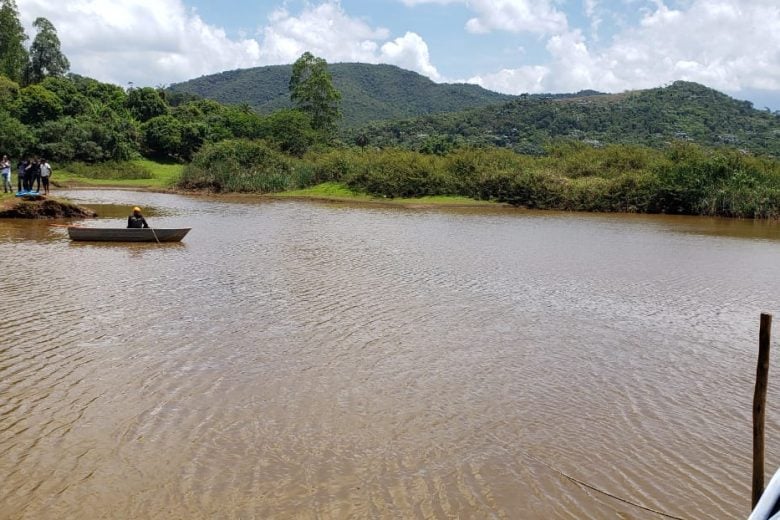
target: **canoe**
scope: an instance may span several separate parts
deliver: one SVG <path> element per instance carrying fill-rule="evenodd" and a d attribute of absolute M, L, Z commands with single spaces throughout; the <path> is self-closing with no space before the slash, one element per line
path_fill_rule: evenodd
<path fill-rule="evenodd" d="M 176 242 L 181 241 L 191 228 L 96 228 L 73 226 L 67 228 L 70 239 L 76 241 L 102 241 L 125 242 Z"/>

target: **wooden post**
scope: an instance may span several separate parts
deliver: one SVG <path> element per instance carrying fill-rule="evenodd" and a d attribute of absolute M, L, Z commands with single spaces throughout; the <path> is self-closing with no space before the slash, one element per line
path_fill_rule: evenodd
<path fill-rule="evenodd" d="M 756 506 L 764 490 L 764 441 L 766 398 L 768 383 L 769 359 L 772 315 L 762 313 L 760 319 L 759 344 L 759 350 L 753 408 L 753 463 L 752 486 L 752 509 Z"/>

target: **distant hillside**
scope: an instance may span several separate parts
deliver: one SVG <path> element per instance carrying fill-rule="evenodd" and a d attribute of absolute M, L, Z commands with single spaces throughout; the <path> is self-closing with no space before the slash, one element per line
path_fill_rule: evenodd
<path fill-rule="evenodd" d="M 524 153 L 541 153 L 545 143 L 554 138 L 566 138 L 589 142 L 595 145 L 612 143 L 641 144 L 657 147 L 674 140 L 686 140 L 709 146 L 731 146 L 757 153 L 780 156 L 780 115 L 754 109 L 750 102 L 736 100 L 726 95 L 696 83 L 678 81 L 667 87 L 609 95 L 595 95 L 590 91 L 586 97 L 570 96 L 523 96 L 502 105 L 479 108 L 456 114 L 447 114 L 368 125 L 355 131 L 348 139 L 359 133 L 364 134 L 373 146 L 401 146 L 419 149 L 434 139 L 457 143 L 509 147 Z"/>
<path fill-rule="evenodd" d="M 377 65 L 357 63 L 338 63 L 329 65 L 335 87 L 342 93 L 343 126 L 354 126 L 364 124 L 370 121 L 408 118 L 424 115 L 466 110 L 472 108 L 504 103 L 516 97 L 492 92 L 475 85 L 465 84 L 438 84 L 419 74 L 389 65 Z M 288 85 L 291 75 L 292 65 L 280 65 L 230 71 L 198 78 L 169 86 L 169 90 L 178 93 L 189 93 L 229 104 L 247 103 L 261 113 L 269 113 L 278 109 L 290 106 Z"/>

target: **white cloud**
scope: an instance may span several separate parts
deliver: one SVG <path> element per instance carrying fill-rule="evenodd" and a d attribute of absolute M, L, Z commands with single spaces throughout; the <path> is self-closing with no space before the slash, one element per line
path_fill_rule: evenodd
<path fill-rule="evenodd" d="M 189 78 L 212 72 L 258 64 L 261 54 L 258 42 L 253 39 L 229 39 L 222 29 L 207 24 L 192 10 L 185 7 L 180 0 L 138 0 L 118 2 L 114 0 L 72 0 L 65 2 L 54 2 L 46 0 L 18 0 L 21 18 L 28 31 L 34 18 L 40 16 L 48 18 L 56 27 L 65 53 L 71 61 L 72 72 L 123 85 L 130 81 L 140 85 L 156 85 Z"/>
<path fill-rule="evenodd" d="M 264 63 L 291 63 L 307 50 L 332 62 L 388 63 L 421 73 L 435 80 L 440 79 L 440 75 L 430 59 L 428 46 L 421 36 L 409 31 L 403 36 L 388 42 L 389 30 L 382 28 L 372 28 L 365 22 L 347 15 L 338 2 L 331 1 L 315 6 L 309 6 L 296 17 L 285 10 L 277 10 L 271 17 L 270 24 L 263 29 L 262 54 Z"/>
<path fill-rule="evenodd" d="M 679 79 L 699 82 L 720 90 L 734 93 L 744 89 L 780 90 L 780 19 L 780 6 L 773 0 L 692 0 L 685 10 L 668 8 L 661 0 L 657 0 L 654 8 L 643 14 L 639 25 L 622 31 L 604 48 L 594 49 L 579 30 L 570 30 L 551 36 L 545 45 L 550 57 L 549 62 L 475 77 L 470 80 L 486 87 L 512 93 L 531 92 L 569 92 L 590 88 L 605 91 L 619 91 L 628 89 L 653 87 Z"/>
<path fill-rule="evenodd" d="M 476 12 L 477 16 L 468 20 L 466 27 L 468 31 L 475 33 L 484 33 L 499 30 L 514 32 L 527 32 L 545 34 L 562 32 L 567 26 L 567 18 L 565 14 L 554 7 L 551 2 L 544 0 L 470 0 L 466 2 L 469 7 Z"/>
<path fill-rule="evenodd" d="M 435 81 L 440 81 L 441 77 L 436 68 L 431 64 L 427 45 L 423 39 L 415 33 L 407 32 L 404 36 L 396 39 L 383 45 L 381 49 L 382 58 L 381 61 L 385 63 L 392 63 L 406 69 L 416 71 L 427 76 Z"/>
<path fill-rule="evenodd" d="M 599 29 L 603 21 L 600 12 L 598 0 L 584 0 L 584 9 L 586 17 L 590 20 L 590 25 L 591 37 L 597 42 L 599 38 Z"/>
<path fill-rule="evenodd" d="M 297 17 L 284 9 L 276 10 L 270 17 L 269 24 L 262 31 L 262 56 L 265 63 L 281 64 L 294 62 L 303 52 L 308 51 L 332 61 L 364 61 L 373 62 L 378 59 L 378 41 L 386 40 L 389 36 L 389 30 L 382 28 L 372 28 L 362 20 L 349 17 L 337 2 L 328 2 L 315 6 L 308 6 Z"/>
<path fill-rule="evenodd" d="M 477 15 L 466 22 L 466 29 L 471 33 L 487 33 L 497 30 L 513 32 L 527 32 L 541 34 L 557 33 L 563 31 L 567 28 L 567 16 L 554 7 L 554 0 L 400 0 L 406 6 L 412 6 L 430 3 L 444 5 L 454 3 L 464 4 Z"/>
<path fill-rule="evenodd" d="M 69 58 L 73 72 L 122 85 L 132 81 L 136 85 L 161 85 L 227 70 L 263 65 L 292 63 L 306 50 L 331 62 L 348 61 L 392 63 L 438 80 L 439 74 L 430 61 L 428 47 L 422 37 L 412 32 L 393 40 L 387 28 L 373 27 L 359 18 L 350 17 L 336 0 L 326 0 L 315 5 L 307 3 L 297 15 L 282 8 L 272 12 L 267 20 L 262 20 L 256 37 L 230 38 L 223 29 L 206 23 L 194 9 L 185 7 L 183 0 L 70 0 L 66 2 L 54 2 L 50 0 L 17 0 L 22 20 L 30 35 L 33 18 L 40 16 L 48 18 L 57 28 L 63 51 Z"/>

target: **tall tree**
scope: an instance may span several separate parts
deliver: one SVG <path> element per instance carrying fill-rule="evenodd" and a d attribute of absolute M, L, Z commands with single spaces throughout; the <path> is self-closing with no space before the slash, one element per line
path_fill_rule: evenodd
<path fill-rule="evenodd" d="M 339 102 L 342 96 L 333 86 L 332 77 L 327 68 L 327 62 L 322 58 L 316 57 L 306 51 L 293 65 L 292 75 L 289 84 L 291 99 L 298 109 L 308 114 L 311 118 L 312 127 L 316 130 L 328 132 L 333 132 L 340 117 Z"/>
<path fill-rule="evenodd" d="M 37 83 L 50 76 L 62 76 L 69 70 L 70 64 L 66 56 L 61 52 L 59 39 L 54 25 L 47 18 L 37 17 L 32 26 L 38 30 L 30 49 L 30 59 L 27 67 L 26 78 L 28 84 Z"/>
<path fill-rule="evenodd" d="M 18 83 L 22 82 L 25 68 L 28 60 L 28 54 L 24 44 L 28 38 L 19 19 L 18 9 L 15 0 L 0 0 L 0 73 Z"/>
<path fill-rule="evenodd" d="M 132 115 L 140 122 L 144 122 L 154 117 L 164 115 L 168 113 L 168 106 L 161 95 L 160 91 L 151 87 L 144 87 L 140 88 L 133 88 L 128 91 L 126 105 Z"/>

